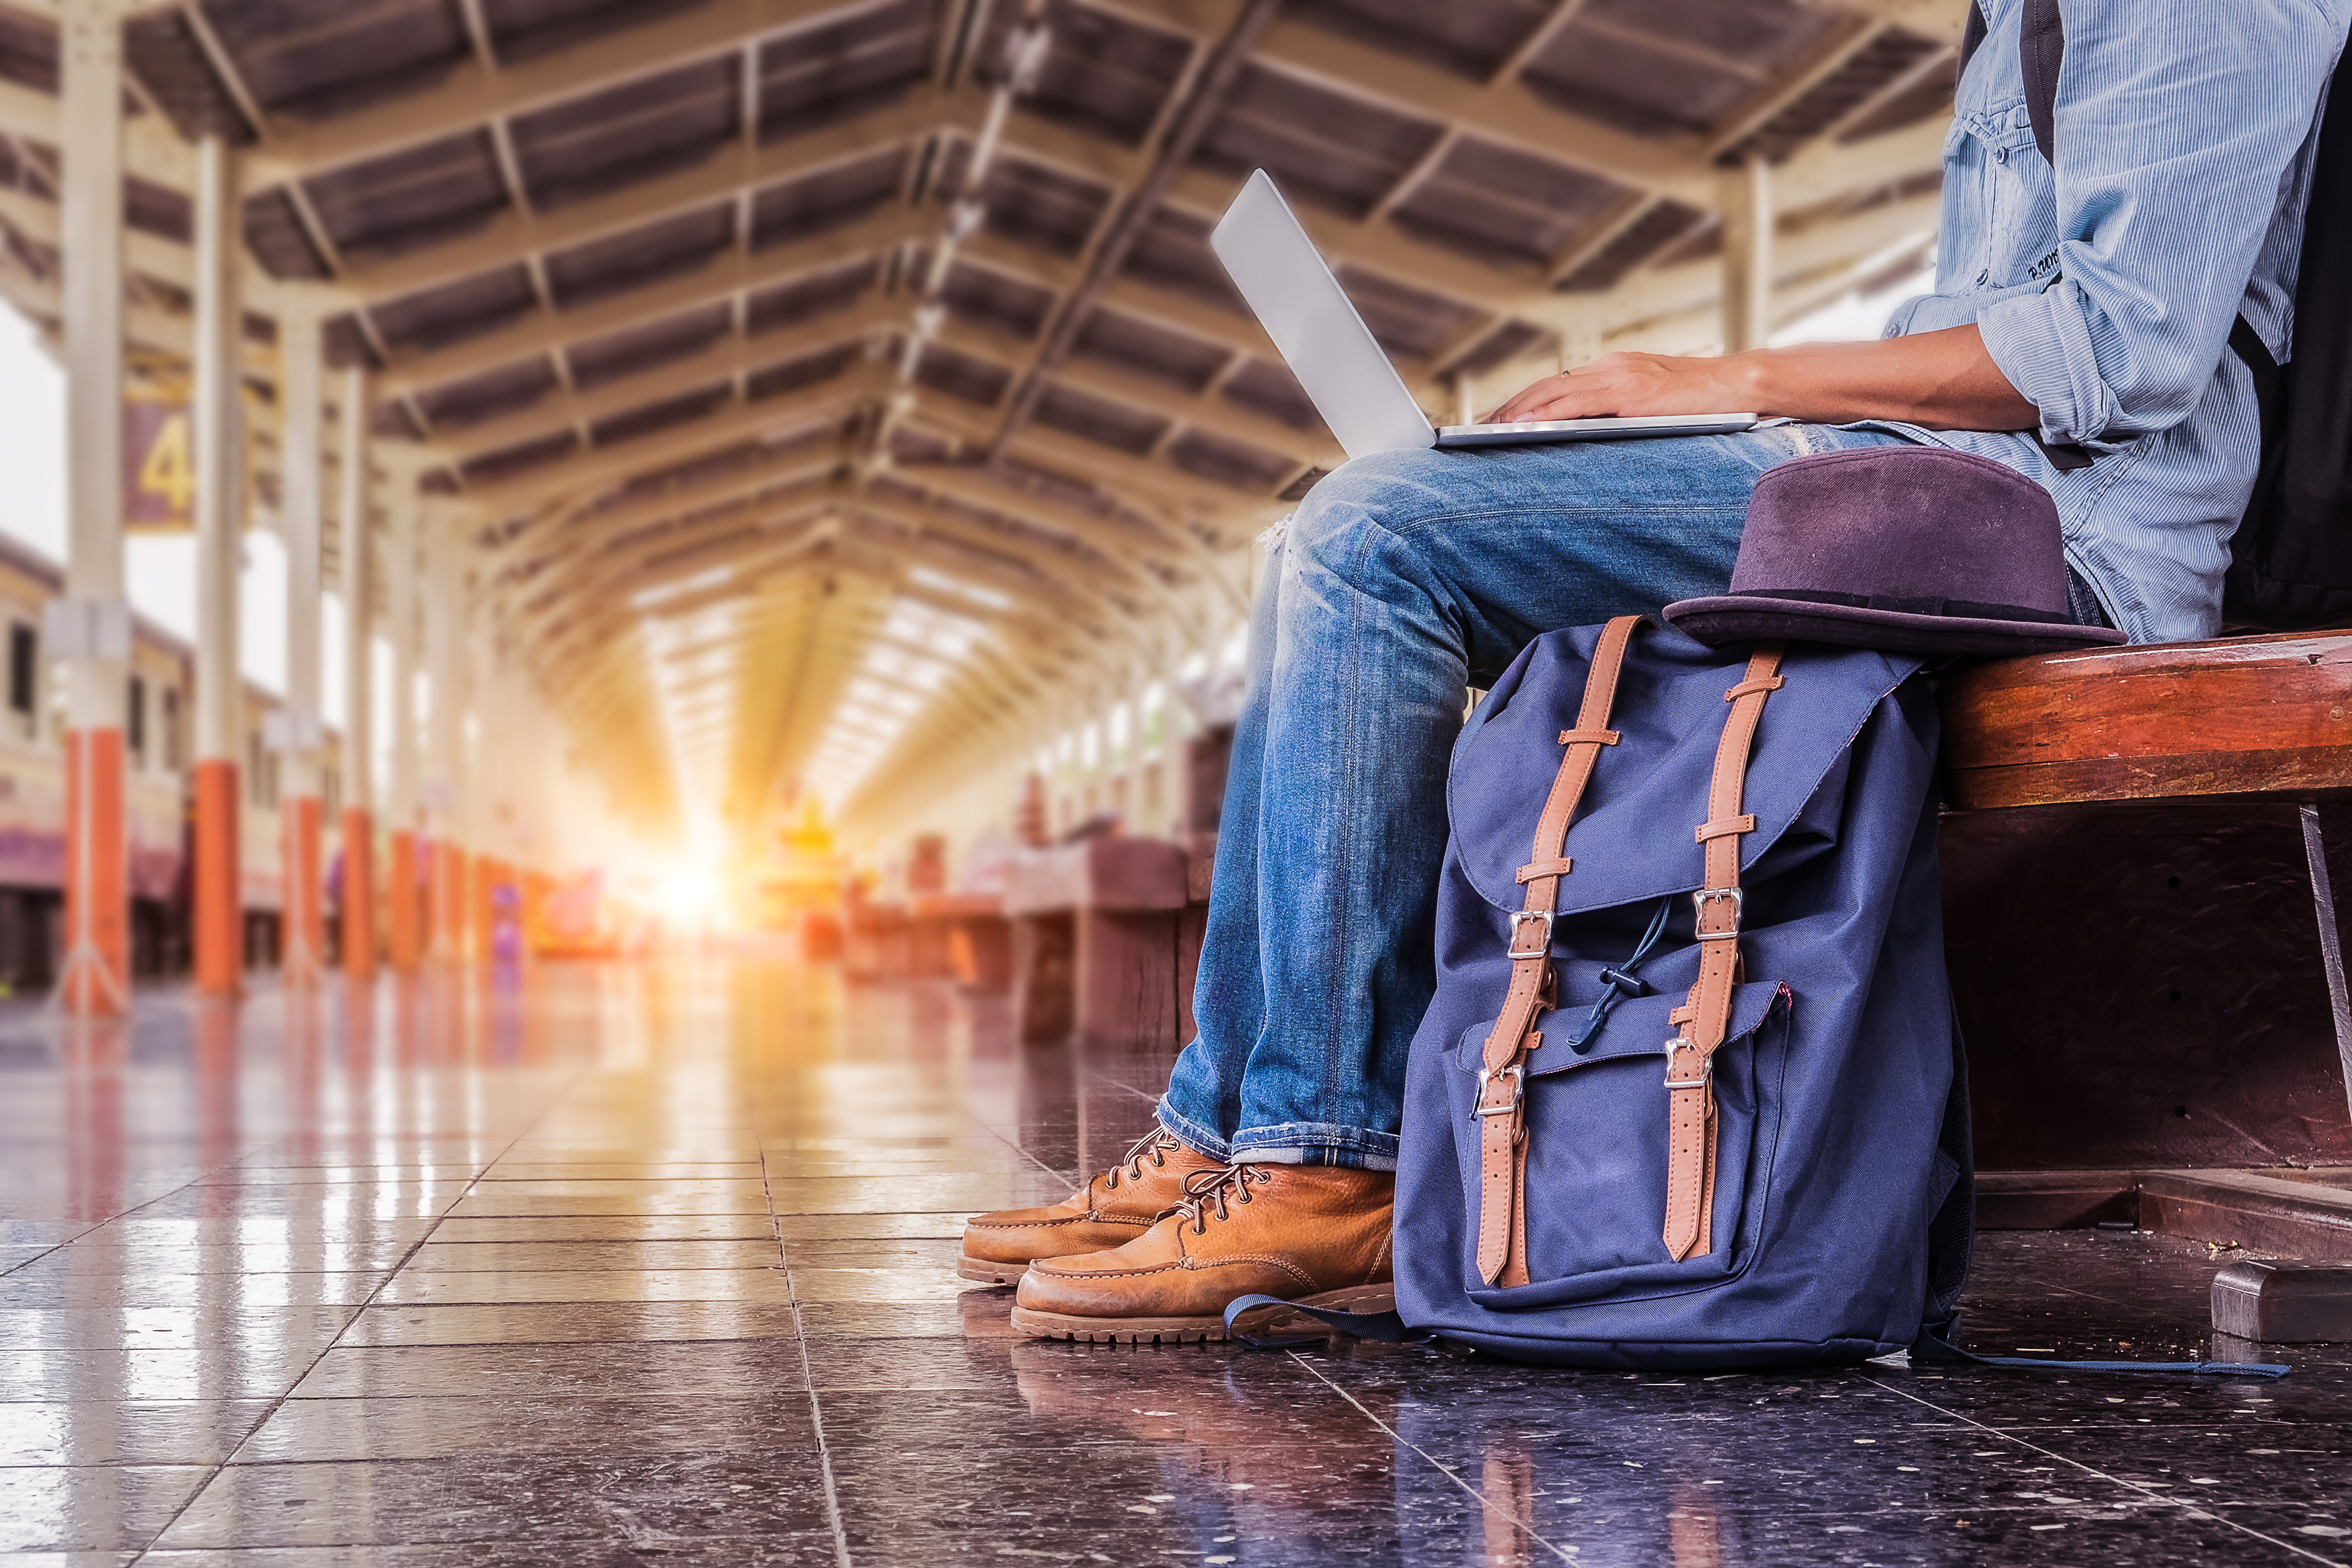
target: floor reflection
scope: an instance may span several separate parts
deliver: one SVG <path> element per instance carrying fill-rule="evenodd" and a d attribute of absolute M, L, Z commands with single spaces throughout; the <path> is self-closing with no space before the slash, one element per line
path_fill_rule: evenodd
<path fill-rule="evenodd" d="M 27 1006 L 0 1011 L 0 1551 L 162 1562 L 924 1563 L 1014 1557 L 1072 1563 L 1613 1564 L 1727 1568 L 1784 1563 L 2305 1562 L 2352 1551 L 2352 1371 L 2337 1353 L 2297 1351 L 2283 1385 L 1910 1373 L 1658 1377 L 1557 1373 L 1349 1342 L 1285 1353 L 1080 1346 L 1013 1338 L 1003 1291 L 965 1287 L 950 1268 L 966 1214 L 1056 1197 L 1146 1127 L 1170 1053 L 1018 1041 L 1003 998 L 938 985 L 844 988 L 831 971 L 698 955 L 655 964 L 455 969 L 224 1005 L 152 995 L 129 1027 L 71 1029 Z M 1988 1236 L 1970 1311 L 1987 1341 L 2148 1354 L 2198 1350 L 2211 1264 L 2199 1249 L 2133 1235 Z"/>

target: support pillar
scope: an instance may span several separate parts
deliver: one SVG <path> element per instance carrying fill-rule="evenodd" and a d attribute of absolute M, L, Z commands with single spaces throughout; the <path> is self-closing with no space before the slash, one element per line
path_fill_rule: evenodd
<path fill-rule="evenodd" d="M 393 694 L 390 712 L 389 895 L 386 905 L 388 961 L 396 971 L 414 971 L 425 946 L 419 892 L 419 759 L 415 702 L 418 664 L 418 497 L 413 480 L 405 475 L 394 494 L 388 590 L 393 668 Z"/>
<path fill-rule="evenodd" d="M 499 679 L 493 638 L 484 622 L 469 622 L 465 642 L 469 722 L 461 739 L 467 827 L 465 837 L 473 855 L 466 909 L 466 954 L 479 962 L 495 956 L 495 890 L 503 875 L 503 858 L 509 848 L 514 815 L 506 788 L 511 778 L 506 767 L 509 727 L 506 684 Z"/>
<path fill-rule="evenodd" d="M 1769 335 L 1773 281 L 1773 246 L 1775 220 L 1769 164 L 1759 157 L 1717 175 L 1722 222 L 1724 274 L 1722 295 L 1724 350 L 1728 354 L 1763 347 Z"/>
<path fill-rule="evenodd" d="M 427 538 L 428 587 L 425 608 L 431 694 L 426 810 L 430 837 L 430 950 L 436 958 L 464 957 L 467 915 L 463 792 L 466 696 L 463 573 L 457 527 L 449 518 L 437 518 Z"/>
<path fill-rule="evenodd" d="M 65 599 L 50 606 L 48 653 L 65 660 L 68 686 L 66 956 L 57 988 L 59 1003 L 74 1016 L 116 1016 L 129 1011 L 129 922 L 122 721 L 131 631 L 124 591 L 122 450 L 124 261 L 122 230 L 122 74 L 121 15 L 110 0 L 60 8 L 62 287 L 67 363 L 67 498 L 68 541 Z"/>
<path fill-rule="evenodd" d="M 193 407 L 197 622 L 194 701 L 194 987 L 200 994 L 218 998 L 240 993 L 245 964 L 240 850 L 243 712 L 238 622 L 245 507 L 239 445 L 240 317 L 237 166 L 224 136 L 205 136 L 196 146 Z"/>
<path fill-rule="evenodd" d="M 476 957 L 486 961 L 496 957 L 496 914 L 499 888 L 505 877 L 504 862 L 490 855 L 485 854 L 477 858 L 474 867 L 474 885 L 472 891 L 473 952 Z"/>
<path fill-rule="evenodd" d="M 342 417 L 340 565 L 344 610 L 346 695 L 343 735 L 341 955 L 347 977 L 372 978 L 376 966 L 376 894 L 373 789 L 373 587 L 369 506 L 370 456 L 365 370 L 354 365 L 344 373 L 341 399 Z"/>
<path fill-rule="evenodd" d="M 281 803 L 284 942 L 282 981 L 289 989 L 315 986 L 320 980 L 324 953 L 322 823 L 320 794 L 323 486 L 322 348 L 319 320 L 305 309 L 285 311 L 280 318 L 280 513 L 287 562 L 287 692 L 277 745 L 284 756 Z"/>
<path fill-rule="evenodd" d="M 449 961 L 461 961 L 467 956 L 468 894 L 472 863 L 463 845 L 453 837 L 437 836 L 432 841 L 430 876 L 434 954 Z"/>

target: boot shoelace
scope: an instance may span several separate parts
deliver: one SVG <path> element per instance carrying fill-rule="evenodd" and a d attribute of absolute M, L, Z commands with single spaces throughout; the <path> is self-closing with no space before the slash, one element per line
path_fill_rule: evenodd
<path fill-rule="evenodd" d="M 1252 1203 L 1251 1186 L 1270 1184 L 1272 1176 L 1256 1166 L 1243 1164 L 1196 1173 L 1185 1180 L 1186 1197 L 1165 1213 L 1181 1216 L 1192 1221 L 1196 1234 L 1204 1234 L 1212 1206 L 1219 1220 L 1229 1218 L 1228 1200 L 1240 1204 Z"/>
<path fill-rule="evenodd" d="M 1167 1150 L 1179 1146 L 1172 1135 L 1161 1131 L 1153 1131 L 1139 1139 L 1105 1176 L 1106 1189 L 1117 1189 L 1124 1175 L 1131 1186 L 1142 1180 L 1142 1166 L 1147 1157 L 1155 1167 L 1164 1167 Z"/>

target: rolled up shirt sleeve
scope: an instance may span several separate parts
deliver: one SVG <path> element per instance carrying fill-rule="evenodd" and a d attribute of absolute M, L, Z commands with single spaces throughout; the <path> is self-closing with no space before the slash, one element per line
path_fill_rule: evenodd
<path fill-rule="evenodd" d="M 1982 304 L 1976 317 L 1988 353 L 2013 386 L 2042 412 L 2041 437 L 2051 444 L 2116 441 L 2168 428 L 2189 415 L 2214 377 L 2255 259 L 2342 40 L 2337 26 L 2309 0 L 2066 0 L 2066 44 L 2055 110 L 2057 267 L 2048 286 Z"/>

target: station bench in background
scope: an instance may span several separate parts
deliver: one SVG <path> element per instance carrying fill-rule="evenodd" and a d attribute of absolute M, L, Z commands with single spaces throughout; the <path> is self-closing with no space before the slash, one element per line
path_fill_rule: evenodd
<path fill-rule="evenodd" d="M 1187 907 L 1188 871 L 1183 846 L 1160 838 L 1106 834 L 1019 854 L 1010 867 L 1003 905 L 1012 926 L 1014 1011 L 1022 1040 L 1034 1043 L 1073 1038 L 1084 1052 L 1131 1050 L 1172 1057 L 1180 1042 L 1180 915 Z"/>
<path fill-rule="evenodd" d="M 950 977 L 967 991 L 999 992 L 1009 988 L 1013 980 L 1012 930 L 1001 893 L 915 893 L 908 899 L 913 972 L 920 977 Z"/>

